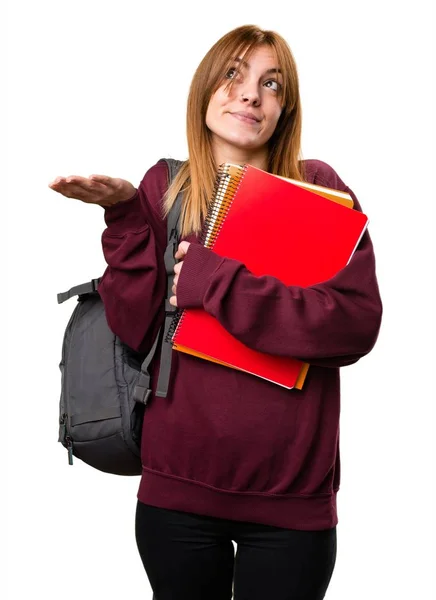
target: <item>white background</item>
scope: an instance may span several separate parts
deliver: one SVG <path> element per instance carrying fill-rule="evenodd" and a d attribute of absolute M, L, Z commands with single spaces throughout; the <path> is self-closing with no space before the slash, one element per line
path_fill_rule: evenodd
<path fill-rule="evenodd" d="M 7 338 L 6 386 L 1 403 L 8 408 L 2 426 L 2 459 L 8 459 L 0 489 L 7 489 L 7 507 L 2 512 L 7 533 L 8 600 L 36 597 L 47 600 L 152 598 L 134 541 L 134 516 L 138 478 L 121 478 L 100 473 L 77 461 L 69 468 L 65 450 L 57 443 L 60 376 L 58 368 L 63 332 L 75 301 L 57 306 L 56 293 L 101 274 L 105 267 L 100 238 L 104 228 L 103 209 L 62 197 L 46 187 L 58 175 L 101 173 L 126 178 L 137 186 L 145 171 L 161 157 L 186 158 L 185 115 L 187 92 L 194 70 L 210 46 L 229 29 L 249 23 L 276 30 L 290 43 L 299 68 L 303 109 L 303 151 L 305 158 L 318 158 L 331 164 L 356 194 L 369 217 L 385 314 L 376 349 L 356 365 L 343 369 L 341 430 L 342 484 L 339 494 L 338 558 L 326 600 L 434 599 L 435 533 L 434 354 L 434 161 L 435 64 L 431 39 L 436 29 L 430 1 L 277 1 L 240 3 L 226 0 L 201 6 L 189 0 L 174 2 L 75 0 L 9 1 L 7 76 L 7 195 L 1 194 L 7 209 L 7 285 L 8 312 L 3 314 Z"/>

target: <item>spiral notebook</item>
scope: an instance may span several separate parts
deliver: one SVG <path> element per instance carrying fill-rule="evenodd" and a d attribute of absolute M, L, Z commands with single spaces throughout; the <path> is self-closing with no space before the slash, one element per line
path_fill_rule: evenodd
<path fill-rule="evenodd" d="M 279 177 L 248 165 L 235 165 L 226 162 L 219 168 L 212 201 L 201 235 L 201 243 L 220 255 L 239 260 L 256 276 L 269 275 L 280 279 L 285 285 L 307 287 L 331 278 L 349 262 L 368 224 L 367 216 L 353 209 L 353 200 L 349 194 L 331 189 Z M 183 309 L 175 318 L 169 333 L 174 349 L 232 368 L 244 371 L 290 389 L 302 389 L 309 365 L 296 358 L 281 357 L 259 352 L 248 347 L 234 337 L 212 316 L 200 309 Z"/>

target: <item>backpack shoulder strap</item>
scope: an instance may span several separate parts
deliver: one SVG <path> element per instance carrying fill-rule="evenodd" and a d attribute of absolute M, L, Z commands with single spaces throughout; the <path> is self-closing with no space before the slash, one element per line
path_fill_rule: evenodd
<path fill-rule="evenodd" d="M 159 374 L 156 390 L 156 397 L 167 397 L 172 361 L 172 347 L 171 342 L 168 338 L 168 332 L 177 309 L 169 304 L 169 298 L 172 294 L 172 288 L 174 276 L 175 254 L 178 247 L 179 237 L 179 227 L 182 199 L 182 191 L 177 197 L 167 217 L 167 245 L 164 256 L 167 278 L 167 291 L 165 301 L 165 318 L 163 332 L 159 331 L 151 350 L 141 365 L 141 372 L 134 393 L 135 400 L 146 404 L 151 393 L 149 366 L 154 357 L 158 344 L 158 339 L 162 340 L 160 359 Z M 183 162 L 172 159 L 162 159 L 167 162 L 169 175 L 169 186 Z"/>
<path fill-rule="evenodd" d="M 179 193 L 172 207 L 168 216 L 167 227 L 167 241 L 169 242 L 172 233 L 174 229 L 178 229 L 180 219 L 182 194 Z M 161 159 L 166 161 L 168 166 L 169 174 L 169 186 L 177 174 L 179 170 L 183 163 L 183 161 L 172 159 Z"/>
<path fill-rule="evenodd" d="M 183 192 L 180 191 L 168 215 L 167 224 L 167 247 L 164 255 L 167 277 L 167 292 L 165 302 L 165 320 L 162 341 L 159 374 L 156 390 L 156 396 L 161 397 L 166 397 L 169 383 L 172 358 L 172 347 L 171 342 L 168 338 L 168 332 L 177 309 L 169 303 L 169 298 L 172 294 L 172 289 L 174 277 L 174 267 L 176 263 L 175 254 L 177 250 L 180 237 L 180 226 L 179 228 Z M 167 161 L 169 172 L 169 186 L 183 163 L 173 159 L 163 159 Z"/>
<path fill-rule="evenodd" d="M 91 294 L 97 291 L 98 285 L 100 282 L 101 278 L 98 278 L 79 285 L 75 286 L 66 292 L 60 293 L 57 294 L 57 301 L 59 305 L 72 297 L 81 295 L 86 294 Z"/>

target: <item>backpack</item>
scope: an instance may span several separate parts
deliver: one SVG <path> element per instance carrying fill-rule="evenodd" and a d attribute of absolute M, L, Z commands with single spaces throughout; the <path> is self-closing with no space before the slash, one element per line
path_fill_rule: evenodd
<path fill-rule="evenodd" d="M 149 366 L 161 341 L 161 354 L 156 396 L 166 397 L 171 366 L 172 346 L 167 340 L 169 327 L 176 310 L 169 302 L 173 282 L 175 259 L 179 239 L 178 228 L 182 193 L 179 193 L 167 219 L 167 245 L 164 257 L 167 274 L 167 292 L 165 302 L 165 324 L 158 333 L 151 349 L 146 355 L 134 351 L 125 344 L 110 330 L 106 320 L 104 304 L 98 293 L 99 278 L 77 286 L 56 296 L 59 304 L 76 295 L 77 303 L 66 327 L 63 339 L 61 361 L 59 365 L 61 373 L 61 386 L 59 428 L 59 441 L 68 451 L 69 464 L 73 465 L 73 455 L 89 465 L 104 472 L 121 475 L 140 475 L 142 471 L 140 455 L 140 445 L 143 415 L 151 393 Z M 168 165 L 170 184 L 182 163 L 172 159 L 165 159 Z"/>

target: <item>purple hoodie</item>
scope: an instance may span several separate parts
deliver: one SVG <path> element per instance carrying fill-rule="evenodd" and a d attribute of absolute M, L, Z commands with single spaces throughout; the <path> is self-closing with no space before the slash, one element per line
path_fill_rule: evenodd
<path fill-rule="evenodd" d="M 312 530 L 332 528 L 337 524 L 336 496 L 340 482 L 339 425 L 340 407 L 340 367 L 353 364 L 372 349 L 376 341 L 381 323 L 382 307 L 375 271 L 375 261 L 370 235 L 366 232 L 349 264 L 332 279 L 310 287 L 287 286 L 272 278 L 253 276 L 240 261 L 221 257 L 200 245 L 195 235 L 187 238 L 192 243 L 185 258 L 177 289 L 179 308 L 201 307 L 218 319 L 231 334 L 253 349 L 301 359 L 311 365 L 302 391 L 290 390 L 242 372 L 174 351 L 167 398 L 154 397 L 158 357 L 152 367 L 153 394 L 144 416 L 141 453 L 143 469 L 138 495 L 139 500 L 150 505 L 229 519 L 255 522 L 293 529 Z M 166 289 L 166 275 L 163 257 L 166 244 L 166 221 L 162 216 L 162 199 L 168 184 L 167 164 L 161 160 L 147 172 L 133 198 L 105 210 L 106 228 L 102 236 L 103 252 L 108 265 L 99 287 L 110 327 L 124 342 L 136 350 L 148 351 L 164 318 L 162 302 Z M 362 210 L 355 196 L 327 163 L 311 160 L 304 163 L 308 182 L 350 192 L 357 210 Z"/>

